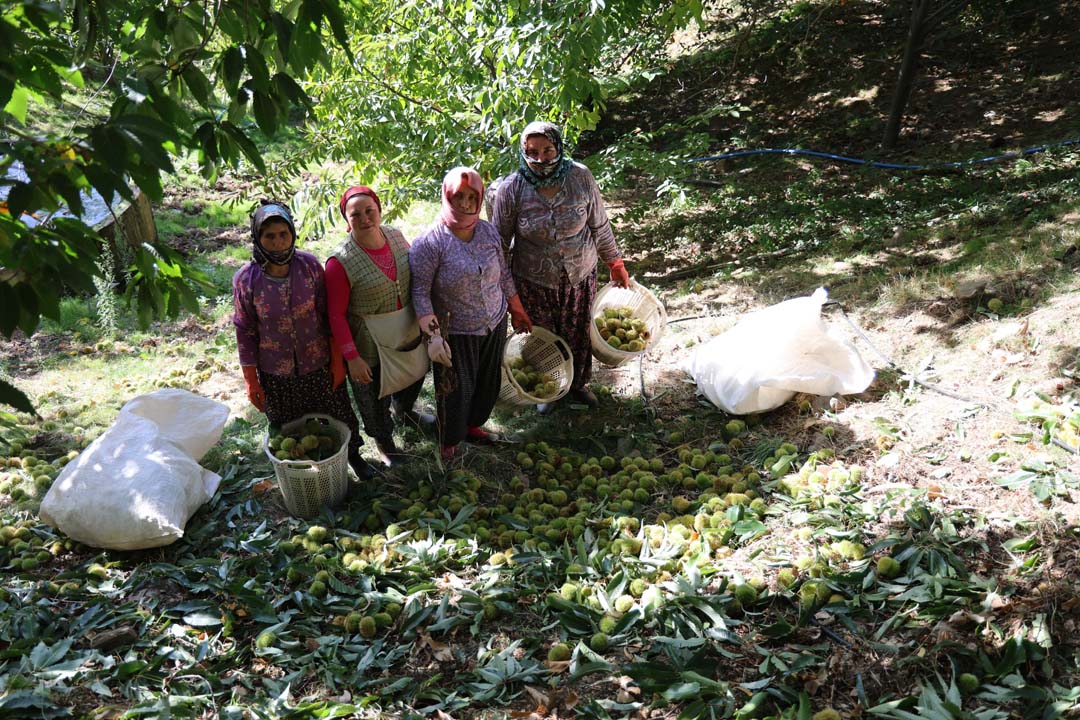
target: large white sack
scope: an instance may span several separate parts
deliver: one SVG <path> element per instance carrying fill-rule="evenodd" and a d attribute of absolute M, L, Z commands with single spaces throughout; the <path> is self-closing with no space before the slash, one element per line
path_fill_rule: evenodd
<path fill-rule="evenodd" d="M 827 300 L 827 290 L 820 288 L 811 296 L 789 300 L 747 315 L 732 328 L 699 347 L 684 368 L 692 376 L 701 392 L 713 403 L 728 413 L 739 415 L 769 410 L 779 406 L 799 392 L 825 396 L 863 392 L 873 380 L 874 372 L 863 360 L 852 344 L 832 331 L 821 318 L 821 308 Z"/>
<path fill-rule="evenodd" d="M 182 390 L 166 389 L 135 398 L 122 408 L 115 422 L 62 471 L 43 500 L 39 512 L 42 519 L 74 539 L 94 547 L 127 550 L 157 547 L 169 544 L 182 537 L 187 520 L 215 493 L 221 477 L 201 467 L 197 461 L 220 437 L 229 413 L 227 406 Z"/>

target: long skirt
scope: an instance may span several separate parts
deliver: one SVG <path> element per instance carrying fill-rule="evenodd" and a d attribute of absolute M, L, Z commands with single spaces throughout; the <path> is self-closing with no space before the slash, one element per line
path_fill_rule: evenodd
<path fill-rule="evenodd" d="M 523 305 L 534 324 L 544 327 L 564 339 L 570 347 L 573 358 L 574 376 L 571 388 L 575 390 L 586 387 L 592 377 L 592 365 L 590 331 L 592 305 L 597 291 L 597 274 L 595 268 L 586 278 L 573 286 L 564 272 L 558 288 L 549 288 L 532 283 L 520 277 L 513 278 Z"/>
<path fill-rule="evenodd" d="M 453 368 L 447 368 L 437 363 L 433 364 L 441 445 L 454 447 L 465 438 L 468 427 L 478 427 L 484 424 L 490 416 L 500 392 L 502 359 L 507 337 L 507 324 L 505 317 L 494 329 L 485 335 L 462 335 L 450 334 L 446 338 L 451 351 Z"/>
<path fill-rule="evenodd" d="M 349 455 L 355 457 L 363 443 L 358 423 L 344 383 L 334 391 L 330 371 L 328 367 L 300 376 L 282 376 L 259 372 L 260 381 L 266 394 L 266 415 L 271 426 L 278 427 L 307 414 L 315 413 L 328 415 L 346 424 L 351 432 Z"/>

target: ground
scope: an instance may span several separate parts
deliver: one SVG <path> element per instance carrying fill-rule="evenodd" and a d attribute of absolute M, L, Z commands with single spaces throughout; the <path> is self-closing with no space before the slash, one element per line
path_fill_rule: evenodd
<path fill-rule="evenodd" d="M 336 513 L 301 521 L 286 512 L 262 450 L 263 420 L 247 401 L 235 361 L 227 280 L 247 256 L 242 202 L 254 190 L 249 178 L 225 178 L 214 188 L 174 187 L 157 211 L 162 235 L 211 275 L 215 288 L 201 316 L 108 334 L 98 324 L 92 299 L 69 299 L 62 322 L 0 345 L 0 365 L 37 402 L 43 417 L 5 426 L 5 435 L 49 462 L 87 444 L 131 397 L 161 386 L 184 387 L 229 405 L 231 423 L 203 463 L 225 476 L 221 492 L 192 518 L 182 542 L 139 553 L 101 552 L 69 542 L 36 520 L 37 497 L 0 496 L 4 524 L 23 524 L 56 558 L 37 568 L 12 565 L 0 603 L 1 704 L 26 688 L 80 717 L 159 712 L 165 700 L 196 714 L 265 717 L 420 712 L 439 717 L 690 717 L 731 715 L 761 689 L 773 714 L 835 706 L 849 716 L 896 717 L 888 702 L 923 718 L 960 672 L 977 673 L 985 688 L 962 705 L 988 718 L 1076 712 L 1080 683 L 1076 646 L 1080 457 L 1043 439 L 1051 407 L 1075 411 L 1080 355 L 1080 283 L 1076 275 L 1080 227 L 1079 153 L 1068 147 L 958 173 L 888 173 L 797 158 L 763 158 L 679 170 L 663 153 L 751 146 L 805 147 L 875 158 L 903 23 L 892 3 L 807 3 L 729 44 L 694 33 L 664 74 L 613 99 L 599 129 L 579 142 L 578 152 L 601 178 L 630 273 L 661 298 L 669 319 L 662 338 L 639 360 L 595 371 L 598 411 L 567 405 L 542 418 L 530 408 L 499 408 L 491 423 L 508 442 L 467 450 L 456 475 L 443 473 L 432 437 L 407 429 L 398 437 L 415 459 L 354 496 Z M 972 16 L 934 39 L 914 94 L 898 158 L 930 163 L 1020 149 L 1077 136 L 1076 3 L 1024 9 L 981 26 Z M 831 292 L 824 322 L 877 371 L 865 392 L 834 397 L 798 396 L 732 431 L 730 417 L 702 398 L 684 368 L 704 346 L 754 311 L 821 287 Z M 494 562 L 509 547 L 483 539 L 476 518 L 552 481 L 536 468 L 549 461 L 560 482 L 595 505 L 584 529 L 546 548 L 514 537 L 517 562 Z M 579 463 L 590 455 L 658 461 L 665 479 L 629 511 L 579 482 Z M 731 455 L 767 506 L 750 514 L 729 497 L 719 514 L 708 493 L 668 477 L 681 460 L 708 452 Z M 620 616 L 610 652 L 595 657 L 582 648 L 634 579 L 665 597 Z M 370 643 L 341 629 L 345 613 L 405 605 L 387 633 Z M 68 692 L 48 662 L 29 651 L 43 645 L 80 666 Z M 412 235 L 435 214 L 428 205 L 397 221 Z M 746 110 L 713 114 L 689 129 L 672 121 L 731 104 Z M 734 604 L 734 585 L 758 583 L 760 602 Z M 324 525 L 333 543 L 286 551 Z M 569 664 L 545 660 L 555 640 L 575 646 Z M 319 568 L 335 578 L 325 598 L 309 592 Z M 887 579 L 877 563 L 890 556 L 903 563 L 903 575 Z M 335 238 L 304 238 L 305 248 L 325 255 Z M 684 195 L 654 193 L 667 171 Z M 256 648 L 257 635 L 275 626 L 278 644 Z M 799 486 L 822 467 L 827 490 Z M 56 594 L 49 581 L 80 583 L 72 595 Z M 635 128 L 658 133 L 643 148 L 633 138 Z M 844 540 L 864 546 L 849 558 L 835 546 Z M 30 483 L 22 458 L 9 471 Z M 343 560 L 349 552 L 363 557 L 360 571 Z M 799 590 L 832 593 L 807 603 Z M 575 601 L 554 600 L 569 582 Z M 675 512 L 677 497 L 689 499 L 691 512 Z M 728 538 L 690 553 L 690 544 Z"/>

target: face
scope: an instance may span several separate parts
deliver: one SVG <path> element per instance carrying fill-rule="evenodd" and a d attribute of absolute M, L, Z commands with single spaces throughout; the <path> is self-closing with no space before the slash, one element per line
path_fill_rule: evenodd
<path fill-rule="evenodd" d="M 453 208 L 458 211 L 467 214 L 475 214 L 479 211 L 480 195 L 474 188 L 467 186 L 463 186 L 450 197 L 450 203 Z"/>
<path fill-rule="evenodd" d="M 279 219 L 272 219 L 263 223 L 260 228 L 259 240 L 261 245 L 269 252 L 281 252 L 287 250 L 293 243 L 294 239 L 288 223 Z"/>
<path fill-rule="evenodd" d="M 371 196 L 365 194 L 352 196 L 346 204 L 346 218 L 350 231 L 359 232 L 369 231 L 381 225 L 381 213 L 375 201 Z"/>
<path fill-rule="evenodd" d="M 531 135 L 526 140 L 524 147 L 524 153 L 526 160 L 531 167 L 538 168 L 543 163 L 551 162 L 557 158 L 559 154 L 555 146 L 546 136 L 540 135 Z"/>

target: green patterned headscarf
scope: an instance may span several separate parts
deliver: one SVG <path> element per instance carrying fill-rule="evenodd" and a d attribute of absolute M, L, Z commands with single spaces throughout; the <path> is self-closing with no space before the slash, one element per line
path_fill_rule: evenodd
<path fill-rule="evenodd" d="M 526 126 L 520 137 L 519 156 L 519 172 L 527 182 L 537 188 L 554 187 L 561 185 L 572 164 L 571 159 L 565 156 L 561 131 L 557 126 L 552 123 L 541 121 L 534 121 Z M 540 168 L 536 170 L 530 166 L 525 154 L 525 146 L 528 138 L 533 136 L 542 136 L 548 139 L 554 146 L 558 154 L 556 158 L 548 162 L 540 163 Z"/>

